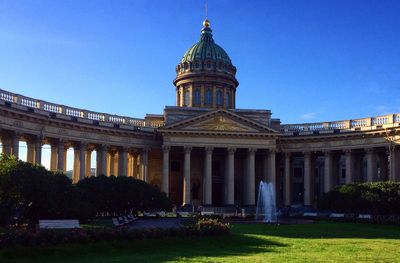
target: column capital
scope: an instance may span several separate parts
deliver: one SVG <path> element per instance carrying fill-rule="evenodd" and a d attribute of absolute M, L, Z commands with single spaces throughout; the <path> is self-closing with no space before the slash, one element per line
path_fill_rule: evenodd
<path fill-rule="evenodd" d="M 212 153 L 214 149 L 214 147 L 212 147 L 208 146 L 204 148 L 206 153 Z"/>
<path fill-rule="evenodd" d="M 332 151 L 330 150 L 324 150 L 322 151 L 325 156 L 331 156 L 332 155 Z"/>
<path fill-rule="evenodd" d="M 232 147 L 228 147 L 227 150 L 227 152 L 231 154 L 235 153 L 236 149 L 237 148 Z"/>
<path fill-rule="evenodd" d="M 348 154 L 354 153 L 354 150 L 352 149 L 345 149 L 344 148 L 343 153 Z"/>
<path fill-rule="evenodd" d="M 82 150 L 86 150 L 86 149 L 88 145 L 88 143 L 86 142 L 80 142 L 79 144 L 75 146 L 76 148 Z"/>
<path fill-rule="evenodd" d="M 163 145 L 162 148 L 163 152 L 169 152 L 171 148 L 171 146 L 167 145 Z"/>
<path fill-rule="evenodd" d="M 13 138 L 17 138 L 21 137 L 22 133 L 18 131 L 12 131 L 11 134 L 12 139 Z"/>
<path fill-rule="evenodd" d="M 397 145 L 392 145 L 388 147 L 389 152 L 400 152 L 400 147 Z"/>
<path fill-rule="evenodd" d="M 62 139 L 59 139 L 58 143 L 58 147 L 61 148 L 65 148 L 66 146 L 65 147 L 66 140 Z"/>
<path fill-rule="evenodd" d="M 267 153 L 270 154 L 276 154 L 277 153 L 277 149 L 273 148 L 274 149 L 267 149 Z"/>
<path fill-rule="evenodd" d="M 249 154 L 254 154 L 257 150 L 257 148 L 248 148 L 247 151 Z"/>
<path fill-rule="evenodd" d="M 191 152 L 192 148 L 191 146 L 184 146 L 184 151 L 186 154 Z"/>
<path fill-rule="evenodd" d="M 141 153 L 147 153 L 151 150 L 150 149 L 149 147 L 143 147 L 145 148 L 141 148 Z"/>
<path fill-rule="evenodd" d="M 374 148 L 364 148 L 364 151 L 368 154 L 374 153 Z"/>
<path fill-rule="evenodd" d="M 119 148 L 119 152 L 124 153 L 128 153 L 130 148 L 130 147 L 123 146 Z"/>
<path fill-rule="evenodd" d="M 102 144 L 98 146 L 97 149 L 101 151 L 107 151 L 108 149 L 108 145 L 106 144 Z"/>
<path fill-rule="evenodd" d="M 311 156 L 313 153 L 309 151 L 304 151 L 301 153 L 305 156 L 303 157 L 311 157 Z"/>

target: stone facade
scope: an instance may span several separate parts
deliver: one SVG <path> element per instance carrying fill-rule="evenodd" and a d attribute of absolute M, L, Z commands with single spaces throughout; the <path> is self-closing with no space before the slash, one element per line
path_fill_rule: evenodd
<path fill-rule="evenodd" d="M 256 110 L 236 109 L 236 89 L 239 84 L 235 78 L 236 70 L 226 52 L 213 41 L 209 22 L 205 22 L 200 41 L 187 51 L 177 67 L 177 76 L 174 81 L 177 97 L 176 106 L 166 106 L 163 115 L 148 115 L 143 119 L 101 113 L 59 105 L 0 90 L 0 134 L 3 153 L 19 156 L 19 141 L 27 142 L 27 161 L 40 164 L 42 156 L 42 146 L 47 143 L 51 149 L 51 170 L 66 171 L 66 149 L 72 146 L 74 150 L 73 182 L 91 175 L 91 153 L 96 150 L 96 175 L 131 176 L 157 186 L 163 191 L 178 205 L 188 204 L 221 207 L 240 206 L 254 206 L 256 201 L 256 185 L 262 180 L 274 183 L 279 205 L 301 204 L 313 207 L 318 196 L 339 184 L 387 180 L 400 181 L 400 114 L 332 122 L 281 125 L 280 120 L 272 118 L 270 110 Z"/>

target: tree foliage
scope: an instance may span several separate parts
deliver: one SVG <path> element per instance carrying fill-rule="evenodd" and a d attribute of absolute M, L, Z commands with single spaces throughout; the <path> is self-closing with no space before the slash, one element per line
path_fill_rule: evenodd
<path fill-rule="evenodd" d="M 367 213 L 383 215 L 400 215 L 400 183 L 387 181 L 388 182 L 359 183 L 337 186 L 336 188 L 325 194 L 319 200 L 318 205 L 320 209 L 328 209 L 334 211 L 360 213 Z"/>
<path fill-rule="evenodd" d="M 160 192 L 159 189 L 140 180 L 137 180 L 131 177 L 115 177 L 113 176 L 107 177 L 103 175 L 102 176 L 85 178 L 78 183 L 77 186 L 84 195 L 85 199 L 92 203 L 95 207 L 98 214 L 106 214 L 117 215 L 140 211 L 163 210 L 169 210 L 173 207 L 171 201 L 166 197 L 165 193 Z"/>
<path fill-rule="evenodd" d="M 82 221 L 93 218 L 97 215 L 116 215 L 131 212 L 153 210 L 158 209 L 169 210 L 172 206 L 170 200 L 156 188 L 144 182 L 127 177 L 109 177 L 103 176 L 87 178 L 74 185 L 70 179 L 61 173 L 56 173 L 46 170 L 43 166 L 32 164 L 18 160 L 14 157 L 0 155 L 0 224 L 8 224 L 15 218 L 21 223 L 27 223 L 31 225 L 37 224 L 39 219 L 65 219 L 76 218 Z"/>

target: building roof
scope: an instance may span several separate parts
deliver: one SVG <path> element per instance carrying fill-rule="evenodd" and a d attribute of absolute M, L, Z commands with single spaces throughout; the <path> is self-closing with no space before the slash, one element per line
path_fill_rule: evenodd
<path fill-rule="evenodd" d="M 180 63 L 188 62 L 192 62 L 198 60 L 202 61 L 206 60 L 210 60 L 216 62 L 223 62 L 224 64 L 228 64 L 232 65 L 231 60 L 225 50 L 215 43 L 212 34 L 212 30 L 210 27 L 209 21 L 206 19 L 203 23 L 203 27 L 201 31 L 200 41 L 194 45 L 186 51 Z"/>

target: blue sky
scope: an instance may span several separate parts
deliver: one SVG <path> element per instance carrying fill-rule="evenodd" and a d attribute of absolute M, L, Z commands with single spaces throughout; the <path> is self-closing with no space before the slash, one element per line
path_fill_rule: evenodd
<path fill-rule="evenodd" d="M 237 93 L 237 108 L 271 109 L 274 117 L 288 123 L 325 121 L 364 117 L 400 111 L 400 100 L 398 94 L 400 90 L 400 1 L 328 1 L 280 1 L 246 1 L 208 0 L 209 17 L 216 42 L 227 51 L 238 70 L 237 77 L 240 83 Z M 186 50 L 198 40 L 204 13 L 204 1 L 175 0 L 167 1 L 127 1 L 75 0 L 65 1 L 17 0 L 1 0 L 0 8 L 0 88 L 32 97 L 86 109 L 141 118 L 147 113 L 161 113 L 165 105 L 175 105 L 175 92 L 172 81 L 175 76 L 175 66 Z"/>

